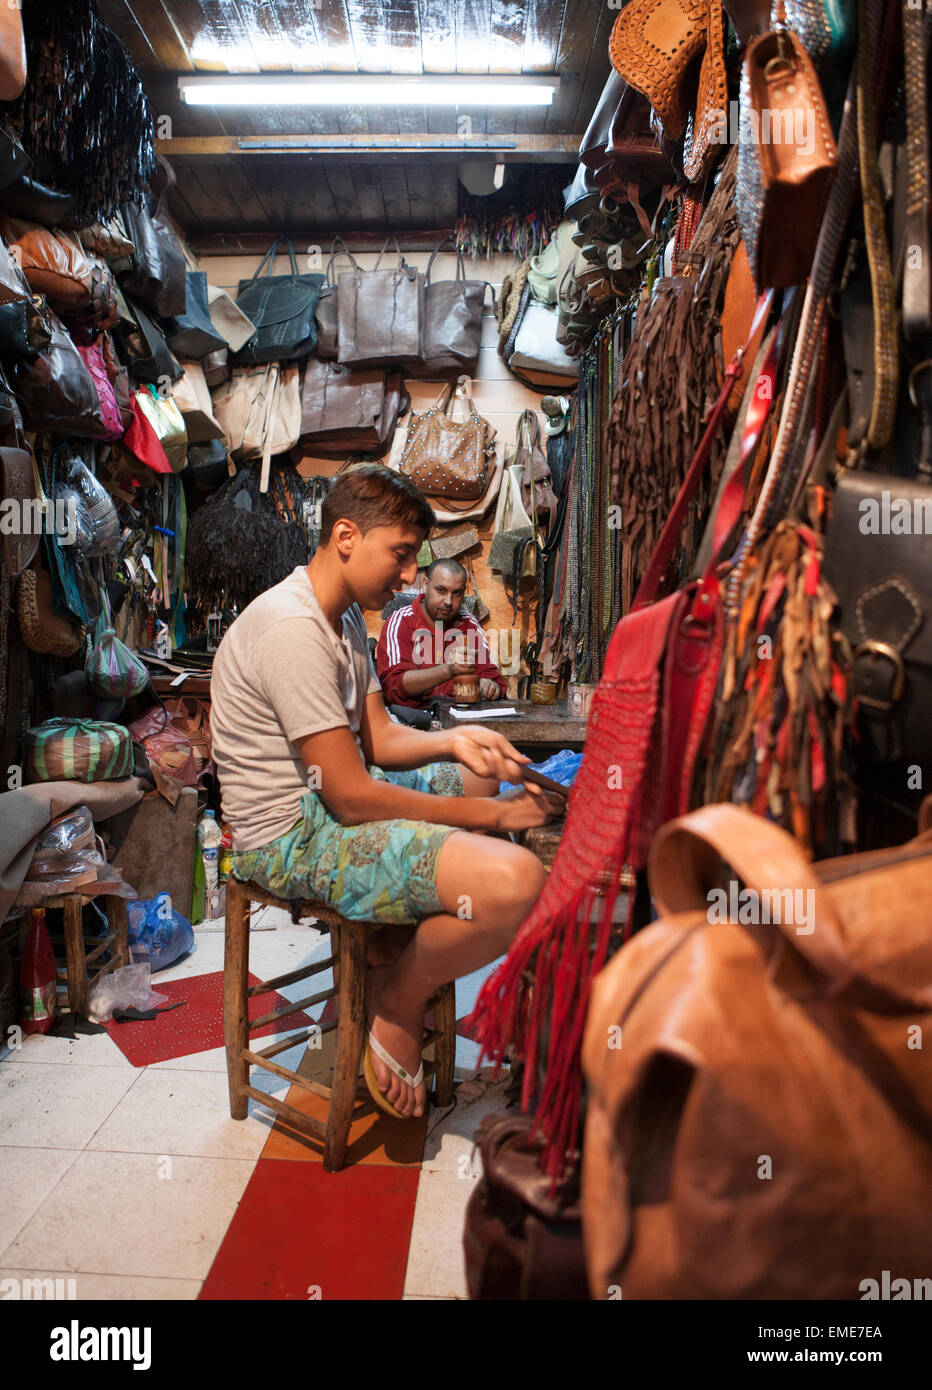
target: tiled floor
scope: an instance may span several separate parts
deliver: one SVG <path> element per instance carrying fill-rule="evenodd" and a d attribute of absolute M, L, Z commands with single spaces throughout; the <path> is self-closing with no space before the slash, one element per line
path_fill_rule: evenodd
<path fill-rule="evenodd" d="M 215 1046 L 135 1067 L 108 1034 L 75 1038 L 27 1037 L 16 1051 L 0 1051 L 0 1184 L 8 1199 L 0 1211 L 0 1278 L 63 1280 L 62 1288 L 77 1299 L 454 1299 L 467 1297 L 462 1254 L 463 1212 L 480 1172 L 471 1139 L 482 1116 L 503 1106 L 504 1082 L 492 1084 L 488 1073 L 460 1093 L 452 1111 L 405 1124 L 380 1115 L 365 1118 L 353 1128 L 347 1166 L 339 1175 L 324 1173 L 318 1152 L 273 1128 L 274 1114 L 253 1100 L 244 1123 L 229 1117 L 224 1048 Z M 266 979 L 299 968 L 326 950 L 329 942 L 311 925 L 295 926 L 285 912 L 267 909 L 255 919 L 250 963 L 253 973 Z M 214 922 L 196 930 L 196 949 L 187 960 L 153 978 L 154 987 L 223 970 L 223 933 Z M 275 1059 L 310 1076 L 328 1060 L 300 1044 Z M 487 969 L 457 983 L 457 1017 L 468 1015 Z M 476 1044 L 457 1038 L 457 1078 L 471 1079 L 478 1061 Z M 284 1100 L 290 1083 L 255 1071 L 252 1084 Z M 292 1002 L 307 995 L 307 980 L 280 990 Z M 329 972 L 315 978 L 315 989 L 327 988 Z M 310 1113 L 322 1103 L 302 1091 Z"/>

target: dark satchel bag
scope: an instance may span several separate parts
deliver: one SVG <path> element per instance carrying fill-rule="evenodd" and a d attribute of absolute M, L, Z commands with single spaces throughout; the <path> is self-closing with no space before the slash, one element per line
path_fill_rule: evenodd
<path fill-rule="evenodd" d="M 463 1239 L 468 1290 L 471 1300 L 589 1300 L 584 1256 L 578 1169 L 551 1191 L 551 1181 L 540 1172 L 539 1161 L 542 1139 L 532 1140 L 533 1116 L 513 1112 L 492 1114 L 484 1119 L 476 1135 L 484 1171 L 467 1204 Z"/>
<path fill-rule="evenodd" d="M 300 358 L 309 355 L 317 345 L 317 327 L 315 315 L 325 277 L 319 274 L 300 274 L 292 242 L 288 240 L 287 247 L 291 268 L 289 274 L 273 276 L 271 272 L 280 238 L 271 246 L 251 279 L 239 281 L 236 304 L 256 326 L 256 331 L 234 355 L 237 362 L 259 363 Z"/>
<path fill-rule="evenodd" d="M 187 466 L 181 476 L 185 483 L 192 483 L 201 488 L 214 488 L 228 478 L 228 456 L 225 440 L 212 440 L 202 444 L 190 445 L 187 451 Z"/>
<path fill-rule="evenodd" d="M 839 600 L 842 632 L 853 650 L 850 693 L 857 699 L 859 714 L 858 759 L 874 770 L 890 763 L 924 765 L 932 755 L 932 723 L 928 714 L 932 700 L 932 583 L 928 563 L 929 532 L 932 527 L 932 477 L 926 475 L 911 479 L 863 471 L 847 471 L 835 488 L 831 523 L 827 531 L 824 562 L 826 575 Z"/>
<path fill-rule="evenodd" d="M 478 358 L 481 338 L 483 306 L 488 281 L 467 281 L 463 254 L 457 251 L 456 277 L 451 280 L 430 281 L 436 255 L 449 243 L 456 251 L 456 242 L 449 237 L 431 255 L 425 278 L 424 303 L 423 358 L 409 369 L 416 375 L 433 375 L 452 370 L 473 369 Z"/>
<path fill-rule="evenodd" d="M 170 350 L 164 335 L 144 310 L 137 305 L 130 307 L 136 324 L 130 328 L 121 321 L 113 330 L 120 356 L 139 381 L 156 385 L 161 381 L 176 381 L 183 375 L 182 369 Z"/>
<path fill-rule="evenodd" d="M 23 358 L 31 359 L 51 345 L 51 326 L 43 300 L 37 295 L 33 301 L 13 301 L 9 303 L 0 303 L 0 359 Z"/>
<path fill-rule="evenodd" d="M 210 353 L 226 349 L 226 341 L 214 329 L 208 310 L 207 281 L 206 273 L 188 271 L 186 277 L 187 293 L 185 314 L 175 318 L 167 339 L 172 352 L 185 359 L 201 359 Z"/>
<path fill-rule="evenodd" d="M 172 228 L 167 209 L 167 191 L 175 182 L 174 172 L 163 158 L 158 158 L 166 180 L 152 215 L 146 205 L 125 204 L 122 211 L 125 228 L 134 248 L 129 270 L 121 278 L 122 287 L 158 317 L 173 317 L 183 315 L 186 309 L 186 281 L 187 265 L 182 248 Z"/>
<path fill-rule="evenodd" d="M 338 360 L 344 365 L 367 366 L 391 363 L 407 364 L 421 360 L 424 311 L 424 276 L 406 263 L 396 241 L 392 238 L 385 243 L 372 270 L 364 272 L 354 261 L 353 271 L 340 273 L 338 284 Z M 379 269 L 381 259 L 391 243 L 399 254 L 395 268 Z"/>
<path fill-rule="evenodd" d="M 92 438 L 105 438 L 108 434 L 97 389 L 92 376 L 60 319 L 49 309 L 52 333 L 50 346 L 31 362 L 17 361 L 12 368 L 12 382 L 25 411 L 29 428 L 35 431 Z"/>

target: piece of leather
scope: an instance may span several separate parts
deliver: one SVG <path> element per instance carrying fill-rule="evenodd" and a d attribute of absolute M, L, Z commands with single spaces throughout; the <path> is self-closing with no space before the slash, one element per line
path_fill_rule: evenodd
<path fill-rule="evenodd" d="M 659 117 L 664 133 L 675 140 L 684 133 L 688 111 L 693 107 L 698 74 L 693 65 L 704 49 L 708 9 L 707 0 L 629 0 L 614 24 L 609 45 L 610 58 L 614 67 L 628 83 L 646 96 Z"/>
<path fill-rule="evenodd" d="M 4 237 L 11 246 L 32 292 L 44 295 L 54 309 L 67 312 L 79 309 L 90 303 L 92 287 L 91 265 L 84 250 L 75 237 L 65 233 L 56 234 L 45 227 L 4 215 L 0 223 Z"/>
<path fill-rule="evenodd" d="M 856 1299 L 886 1269 L 907 1280 L 924 1277 L 932 1229 L 932 1171 L 926 1157 L 932 1124 L 932 1063 L 901 1045 L 910 1023 L 925 1028 L 932 1005 L 932 920 L 924 887 L 932 864 L 929 839 L 889 851 L 808 865 L 794 840 L 764 819 L 728 805 L 710 805 L 662 829 L 651 851 L 650 887 L 663 915 L 618 952 L 594 983 L 583 1048 L 588 1100 L 582 1179 L 583 1222 L 591 1295 L 604 1299 L 613 1284 L 635 1299 Z M 783 922 L 746 925 L 712 918 L 708 893 L 733 881 L 757 892 L 796 890 L 813 910 L 811 932 Z M 607 1048 L 604 1040 L 620 1027 L 623 1048 Z M 765 1155 L 774 1178 L 759 1177 Z"/>
<path fill-rule="evenodd" d="M 60 227 L 66 224 L 76 208 L 78 200 L 74 193 L 64 193 L 43 184 L 24 174 L 4 189 L 5 211 L 12 216 L 51 227 Z"/>
<path fill-rule="evenodd" d="M 120 277 L 124 289 L 156 316 L 171 317 L 184 314 L 186 305 L 186 281 L 187 265 L 182 248 L 173 230 L 167 208 L 167 191 L 175 182 L 174 172 L 163 156 L 158 156 L 159 167 L 166 181 L 152 213 L 146 205 L 125 204 L 122 210 L 123 221 L 134 248 L 130 268 Z"/>
<path fill-rule="evenodd" d="M 51 345 L 31 362 L 19 361 L 12 364 L 10 377 L 23 408 L 29 428 L 36 431 L 93 438 L 106 438 L 108 431 L 103 416 L 98 392 L 91 375 L 60 319 L 49 309 L 52 332 Z"/>
<path fill-rule="evenodd" d="M 604 163 L 614 116 L 626 87 L 623 78 L 613 69 L 606 80 L 598 103 L 580 143 L 579 157 L 581 164 L 596 170 Z"/>

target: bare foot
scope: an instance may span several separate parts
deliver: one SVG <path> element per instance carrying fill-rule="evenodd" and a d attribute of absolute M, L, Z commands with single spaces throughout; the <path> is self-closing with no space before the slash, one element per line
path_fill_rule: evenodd
<path fill-rule="evenodd" d="M 389 988 L 380 977 L 383 972 L 377 970 L 370 973 L 370 1031 L 383 1048 L 413 1077 L 421 1066 L 421 1045 L 424 1023 L 423 1009 L 414 1015 L 405 1014 L 392 1007 Z M 416 1089 L 398 1077 L 372 1050 L 370 1056 L 379 1089 L 392 1105 L 406 1116 L 419 1116 L 423 1114 L 426 1101 L 426 1088 L 423 1082 Z"/>

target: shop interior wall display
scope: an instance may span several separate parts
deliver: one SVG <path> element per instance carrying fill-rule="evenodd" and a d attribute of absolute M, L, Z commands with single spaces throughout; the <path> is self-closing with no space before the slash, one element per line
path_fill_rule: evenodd
<path fill-rule="evenodd" d="M 538 411 L 543 435 L 544 418 L 540 411 L 541 393 L 528 388 L 511 373 L 498 352 L 498 328 L 490 294 L 486 294 L 480 351 L 472 393 L 477 410 L 495 429 L 497 451 L 513 449 L 519 416 L 527 408 Z M 479 593 L 491 611 L 484 631 L 498 630 L 503 653 L 515 639 L 503 636 L 514 628 L 512 605 L 499 574 L 488 569 L 487 562 L 495 512 L 494 504 L 481 523 L 469 522 L 478 532 L 482 550 L 470 553 Z M 259 263 L 259 256 L 202 256 L 197 267 L 207 272 L 209 283 L 221 287 L 235 297 L 238 281 L 252 275 Z M 515 269 L 513 257 L 500 254 L 488 261 L 466 262 L 467 279 L 487 279 L 498 297 L 503 279 Z M 440 388 L 438 381 L 405 377 L 413 411 L 424 411 L 434 404 Z M 436 259 L 431 277 L 436 280 L 455 278 L 457 256 L 441 252 Z M 531 606 L 522 599 L 518 609 L 522 648 L 533 634 Z M 405 262 L 426 273 L 431 251 L 405 253 Z M 378 636 L 383 625 L 379 613 L 366 614 L 369 635 Z M 363 271 L 374 266 L 378 253 L 354 253 Z M 309 449 L 299 470 L 309 475 L 319 470 Z M 286 254 L 275 258 L 272 274 L 287 273 L 288 265 Z M 327 471 L 335 471 L 339 465 L 331 463 Z M 322 258 L 325 270 L 329 253 Z M 345 268 L 340 261 L 335 269 Z"/>

